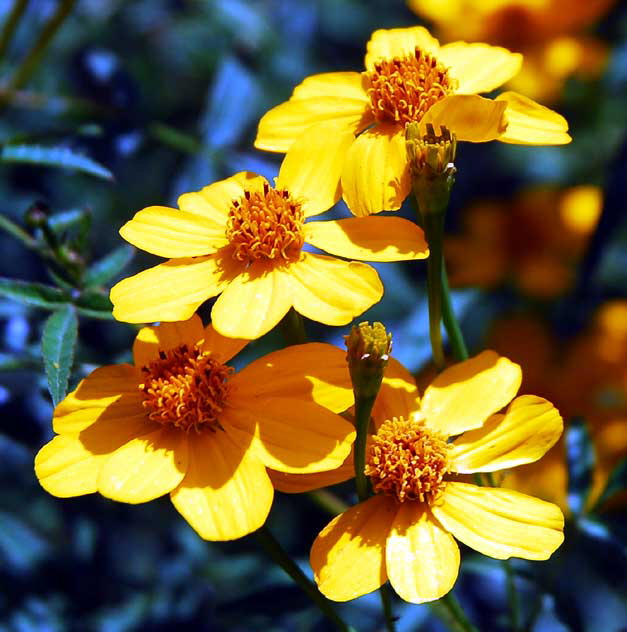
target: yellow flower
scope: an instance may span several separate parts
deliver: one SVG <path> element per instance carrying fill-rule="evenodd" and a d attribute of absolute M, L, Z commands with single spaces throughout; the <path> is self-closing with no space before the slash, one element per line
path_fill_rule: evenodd
<path fill-rule="evenodd" d="M 411 189 L 405 143 L 405 125 L 412 122 L 445 126 L 461 140 L 475 142 L 495 140 L 511 143 L 550 145 L 570 142 L 566 120 L 558 114 L 517 93 L 507 91 L 493 100 L 477 96 L 482 92 L 490 92 L 518 73 L 522 60 L 522 55 L 481 43 L 456 42 L 442 46 L 422 27 L 376 30 L 368 43 L 364 72 L 337 72 L 310 76 L 296 87 L 290 99 L 269 111 L 260 121 L 255 146 L 270 151 L 287 152 L 287 160 L 298 160 L 306 168 L 326 173 L 329 179 L 337 175 L 324 167 L 331 156 L 341 164 L 340 177 L 344 200 L 355 215 L 362 216 L 388 209 L 397 210 Z"/>
<path fill-rule="evenodd" d="M 120 502 L 142 503 L 169 493 L 175 507 L 203 539 L 230 540 L 252 532 L 264 523 L 273 501 L 273 488 L 265 467 L 287 472 L 312 472 L 337 467 L 345 458 L 355 437 L 352 426 L 336 414 L 352 404 L 350 384 L 336 386 L 334 376 L 346 373 L 344 352 L 330 345 L 316 343 L 294 346 L 265 356 L 236 373 L 226 363 L 245 346 L 246 341 L 222 337 L 194 316 L 188 321 L 142 328 L 133 345 L 134 363 L 99 367 L 55 408 L 53 426 L 57 435 L 41 449 L 35 460 L 35 470 L 42 486 L 52 494 L 64 498 L 96 492 Z"/>
<path fill-rule="evenodd" d="M 391 217 L 313 221 L 305 220 L 330 208 L 338 199 L 339 161 L 333 153 L 329 153 L 321 174 L 336 174 L 335 183 L 329 186 L 330 180 L 322 182 L 316 174 L 293 159 L 284 160 L 274 189 L 262 176 L 243 172 L 208 186 L 198 192 L 183 194 L 178 201 L 180 210 L 158 206 L 145 208 L 122 227 L 120 233 L 127 241 L 148 252 L 173 259 L 119 282 L 111 291 L 115 318 L 128 322 L 175 321 L 188 319 L 200 304 L 209 298 L 220 294 L 212 310 L 212 322 L 218 332 L 228 337 L 254 339 L 272 329 L 291 307 L 308 318 L 330 325 L 344 325 L 378 301 L 384 292 L 376 271 L 369 265 L 304 251 L 303 245 L 308 244 L 340 257 L 381 262 L 425 258 L 429 252 L 422 231 L 410 221 Z"/>
<path fill-rule="evenodd" d="M 333 519 L 314 541 L 310 559 L 319 588 L 328 597 L 337 601 L 349 600 L 379 588 L 388 578 L 400 597 L 414 604 L 438 599 L 452 589 L 458 573 L 460 557 L 455 538 L 483 554 L 500 559 L 515 557 L 536 560 L 546 560 L 563 541 L 563 515 L 557 506 L 509 489 L 481 487 L 460 480 L 460 475 L 482 472 L 492 472 L 536 461 L 557 441 L 562 429 L 562 419 L 552 404 L 541 398 L 528 395 L 515 398 L 504 413 L 498 412 L 516 395 L 522 379 L 519 366 L 489 350 L 440 373 L 419 399 L 414 381 L 398 363 L 391 362 L 373 413 L 374 435 L 370 438 L 365 471 L 376 494 Z"/>

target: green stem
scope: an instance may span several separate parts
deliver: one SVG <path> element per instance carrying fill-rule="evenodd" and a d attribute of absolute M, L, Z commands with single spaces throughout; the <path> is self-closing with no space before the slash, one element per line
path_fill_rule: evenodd
<path fill-rule="evenodd" d="M 340 498 L 331 492 L 325 489 L 319 489 L 308 492 L 308 496 L 320 507 L 333 516 L 339 515 L 348 509 L 348 505 Z"/>
<path fill-rule="evenodd" d="M 429 332 L 433 358 L 436 368 L 439 372 L 445 368 L 445 358 L 442 337 L 441 325 L 442 315 L 442 302 L 443 254 L 442 246 L 443 236 L 444 212 L 440 213 L 431 212 L 423 215 L 425 232 L 430 252 L 427 263 L 428 299 L 429 321 Z"/>
<path fill-rule="evenodd" d="M 26 8 L 29 0 L 16 0 L 6 21 L 0 35 L 0 58 L 4 57 L 15 31 Z"/>
<path fill-rule="evenodd" d="M 392 609 L 390 585 L 386 583 L 380 587 L 379 592 L 383 610 L 385 625 L 388 632 L 395 632 L 395 620 Z"/>
<path fill-rule="evenodd" d="M 442 278 L 441 282 L 442 296 L 442 316 L 444 325 L 447 332 L 451 349 L 454 357 L 456 361 L 463 361 L 468 359 L 468 353 L 461 329 L 453 309 L 450 292 L 446 267 L 443 260 L 442 267 Z"/>
<path fill-rule="evenodd" d="M 438 615 L 447 625 L 453 632 L 478 632 L 477 628 L 471 623 L 451 590 L 448 594 L 433 603 L 433 607 Z"/>
<path fill-rule="evenodd" d="M 303 344 L 307 342 L 307 335 L 305 330 L 304 321 L 301 315 L 292 307 L 283 318 L 280 323 L 280 325 L 283 335 L 289 345 Z"/>
<path fill-rule="evenodd" d="M 355 415 L 356 437 L 354 445 L 355 482 L 358 497 L 360 501 L 366 500 L 370 495 L 370 485 L 365 473 L 365 458 L 369 424 L 370 424 L 371 413 L 376 397 L 370 397 L 363 396 L 356 397 L 355 406 Z"/>
<path fill-rule="evenodd" d="M 254 533 L 261 545 L 274 562 L 282 568 L 293 580 L 311 599 L 318 607 L 321 611 L 334 625 L 336 629 L 342 632 L 350 632 L 351 628 L 342 620 L 336 612 L 331 603 L 306 576 L 298 566 L 282 547 L 266 526 L 263 526 Z"/>
<path fill-rule="evenodd" d="M 510 560 L 502 560 L 502 565 L 506 575 L 507 592 L 510 609 L 510 623 L 512 632 L 519 632 L 520 628 L 520 607 L 517 590 L 515 584 L 515 574 Z"/>

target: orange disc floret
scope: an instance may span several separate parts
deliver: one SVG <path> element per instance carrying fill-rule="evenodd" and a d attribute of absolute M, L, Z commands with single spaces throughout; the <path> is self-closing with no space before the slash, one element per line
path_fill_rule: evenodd
<path fill-rule="evenodd" d="M 206 429 L 214 430 L 220 426 L 218 419 L 224 407 L 228 392 L 228 378 L 233 372 L 233 368 L 219 362 L 197 347 L 190 348 L 185 344 L 167 351 L 159 350 L 159 358 L 141 368 L 145 377 L 139 388 L 144 398 L 142 403 L 152 421 L 165 425 L 171 425 L 188 432 L 193 428 L 197 432 Z"/>
<path fill-rule="evenodd" d="M 448 471 L 447 455 L 449 448 L 444 437 L 427 428 L 422 422 L 394 418 L 383 423 L 374 437 L 367 458 L 365 472 L 370 478 L 374 491 L 395 497 L 399 502 L 418 501 L 432 504 L 443 489 L 443 477 Z"/>
<path fill-rule="evenodd" d="M 366 73 L 371 87 L 367 91 L 371 104 L 372 113 L 379 122 L 394 122 L 403 124 L 420 121 L 426 112 L 436 103 L 455 90 L 455 83 L 448 73 L 448 69 L 432 55 L 423 51 L 417 47 L 414 54 L 403 57 L 395 57 L 391 59 L 381 59 L 374 64 L 374 70 Z"/>
<path fill-rule="evenodd" d="M 246 191 L 244 197 L 233 201 L 229 212 L 226 230 L 227 239 L 233 248 L 233 257 L 237 260 L 250 263 L 261 259 L 271 260 L 282 259 L 286 261 L 298 260 L 304 241 L 303 225 L 305 217 L 301 204 L 292 198 L 287 190 L 278 190 L 264 184 L 263 191 Z"/>

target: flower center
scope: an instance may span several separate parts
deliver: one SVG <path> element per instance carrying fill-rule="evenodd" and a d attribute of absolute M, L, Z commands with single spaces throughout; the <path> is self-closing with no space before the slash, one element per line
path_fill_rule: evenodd
<path fill-rule="evenodd" d="M 417 501 L 432 504 L 444 487 L 443 477 L 448 471 L 447 453 L 448 445 L 444 437 L 426 428 L 422 422 L 394 418 L 385 422 L 372 439 L 372 443 L 367 456 L 365 474 L 370 477 L 374 491 L 397 497 L 398 502 Z"/>
<path fill-rule="evenodd" d="M 138 386 L 144 397 L 143 404 L 151 420 L 166 425 L 171 425 L 188 432 L 192 428 L 198 432 L 203 428 L 213 429 L 220 427 L 219 416 L 223 409 L 228 392 L 228 379 L 233 371 L 232 367 L 225 365 L 210 357 L 209 353 L 201 351 L 196 347 L 190 349 L 184 344 L 176 348 L 165 351 L 159 350 L 159 358 L 141 368 L 145 381 Z"/>
<path fill-rule="evenodd" d="M 414 55 L 379 60 L 375 64 L 375 69 L 367 73 L 370 84 L 368 91 L 373 114 L 379 122 L 392 122 L 404 124 L 411 122 L 419 122 L 432 105 L 441 100 L 455 88 L 455 82 L 448 74 L 448 69 L 433 56 L 416 47 Z"/>
<path fill-rule="evenodd" d="M 246 191 L 244 197 L 233 201 L 227 221 L 226 235 L 233 249 L 233 257 L 237 260 L 250 263 L 261 259 L 270 260 L 281 259 L 285 261 L 297 260 L 304 242 L 304 213 L 300 204 L 291 198 L 288 191 L 274 189 L 265 184 L 263 192 L 254 192 Z"/>

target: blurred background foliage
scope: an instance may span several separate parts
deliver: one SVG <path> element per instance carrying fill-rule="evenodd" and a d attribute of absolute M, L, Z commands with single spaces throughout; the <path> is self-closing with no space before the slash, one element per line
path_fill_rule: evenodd
<path fill-rule="evenodd" d="M 569 423 L 563 440 L 544 460 L 506 476 L 505 483 L 559 503 L 569 515 L 565 545 L 546 564 L 514 560 L 522 631 L 624 631 L 627 618 L 627 529 L 625 503 L 627 495 L 627 161 L 627 7 L 623 2 L 415 0 L 411 8 L 401 0 L 3 0 L 0 4 L 0 471 L 0 629 L 10 631 L 257 630 L 325 630 L 326 624 L 302 594 L 257 548 L 254 535 L 232 543 L 208 544 L 200 540 L 166 500 L 130 507 L 95 496 L 65 500 L 49 497 L 38 485 L 32 467 L 34 453 L 50 438 L 52 405 L 95 366 L 127 360 L 135 328 L 111 320 L 108 289 L 113 282 L 157 260 L 124 244 L 116 230 L 139 209 L 152 204 L 175 204 L 177 196 L 245 168 L 275 177 L 280 157 L 252 150 L 257 120 L 266 110 L 284 100 L 306 74 L 338 70 L 362 70 L 366 40 L 374 29 L 425 23 L 444 39 L 482 39 L 523 51 L 534 65 L 525 66 L 521 88 L 567 116 L 574 143 L 558 148 L 463 144 L 458 153 L 458 175 L 449 213 L 447 255 L 455 288 L 454 301 L 473 352 L 489 345 L 524 365 L 524 390 L 553 400 Z M 430 373 L 423 263 L 379 265 L 387 295 L 365 317 L 383 321 L 394 334 L 394 354 L 424 381 Z M 498 562 L 466 552 L 456 592 L 480 630 L 509 630 L 506 582 Z M 269 525 L 306 570 L 309 546 L 329 516 L 307 496 L 277 496 Z M 339 609 L 360 632 L 381 629 L 378 597 L 373 593 Z M 400 631 L 444 629 L 429 607 L 396 603 Z M 284 344 L 279 335 L 271 334 L 252 344 L 241 362 Z M 308 322 L 310 338 L 342 344 L 342 334 Z M 352 487 L 340 486 L 336 493 L 352 501 Z M 536 14 L 525 5 L 553 7 Z M 409 204 L 400 213 L 413 218 Z M 332 213 L 347 214 L 341 203 Z"/>

